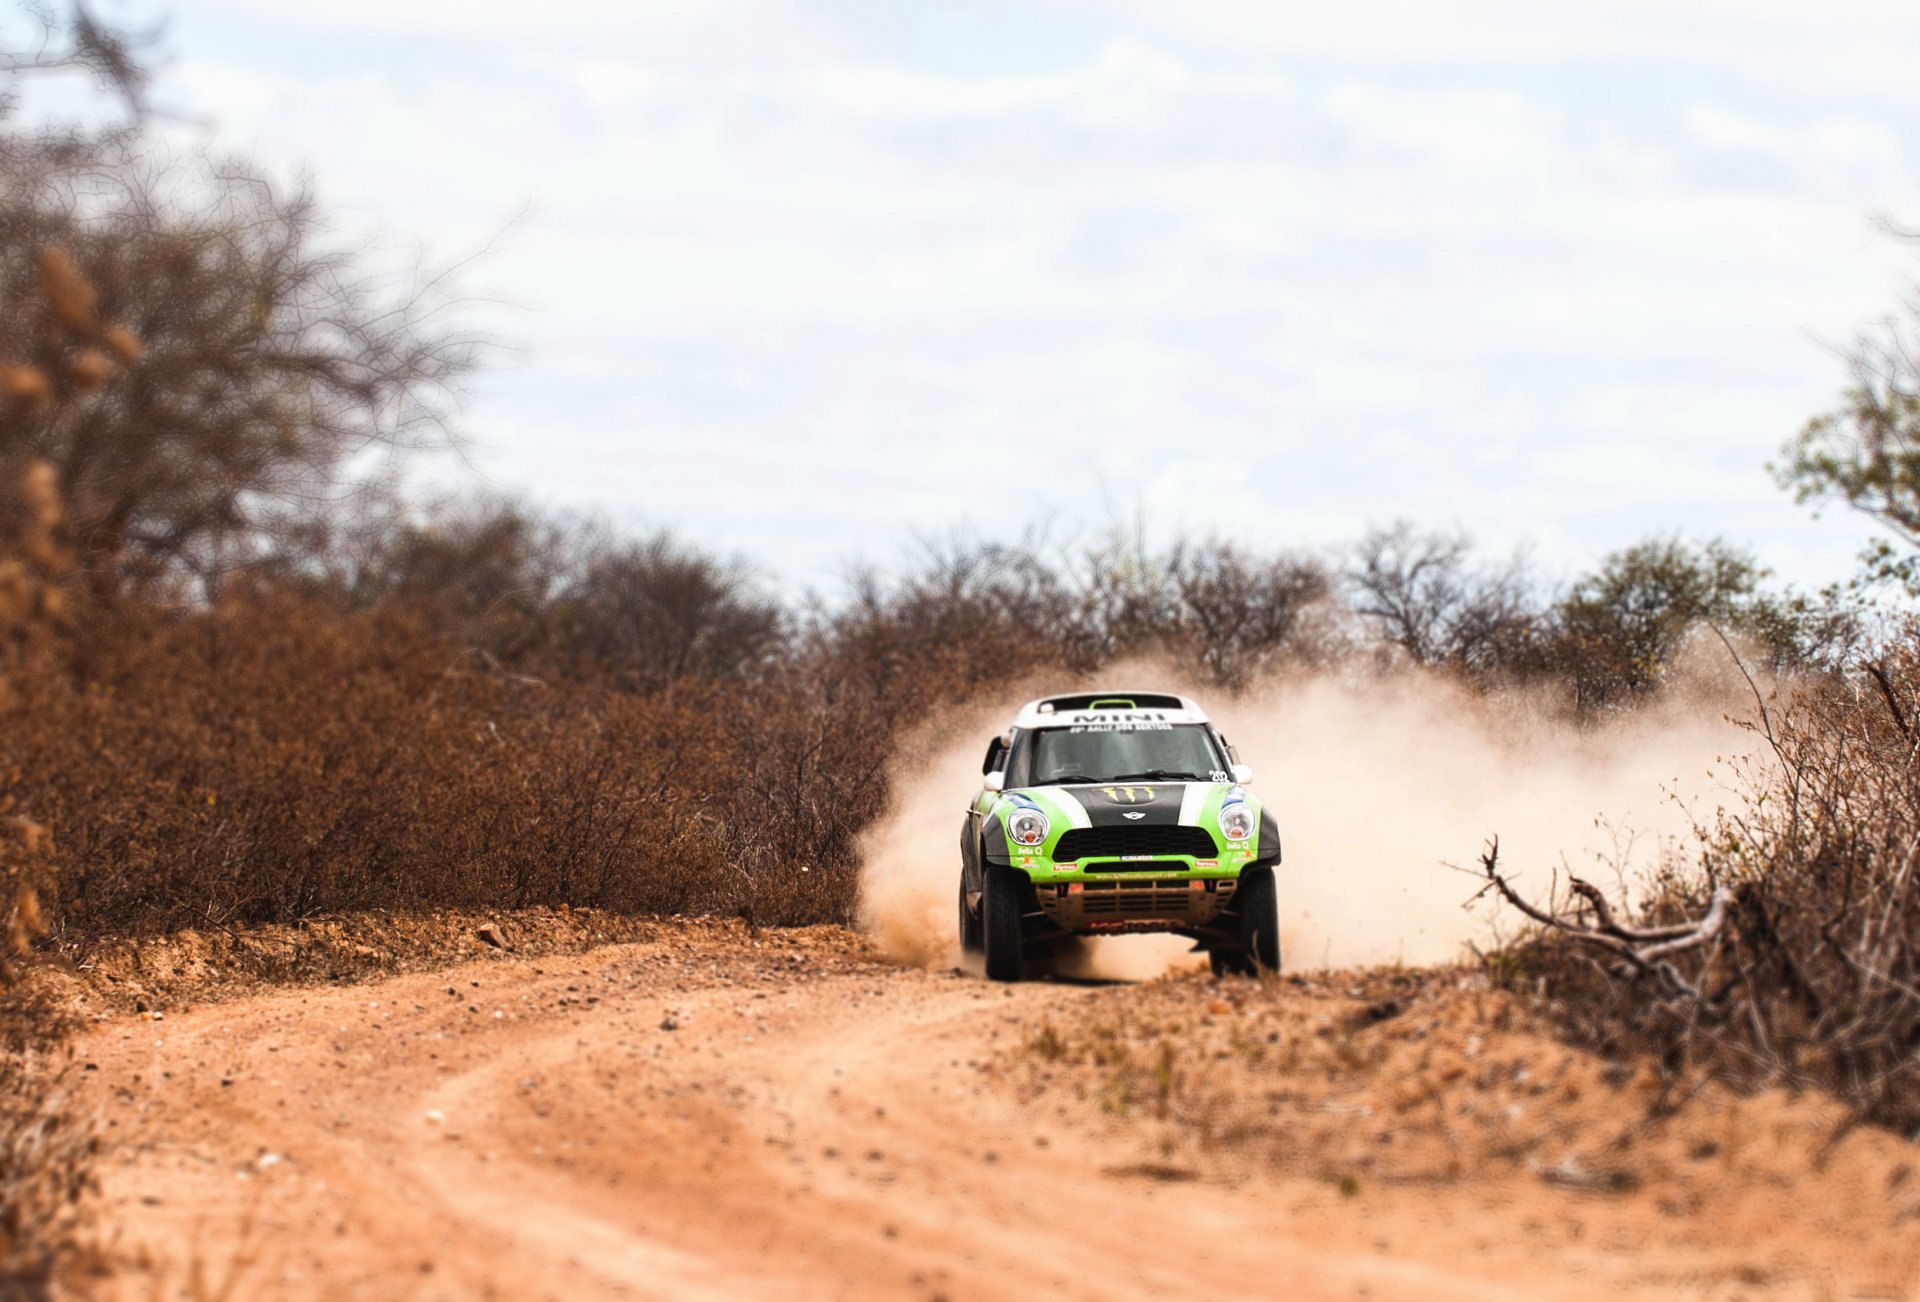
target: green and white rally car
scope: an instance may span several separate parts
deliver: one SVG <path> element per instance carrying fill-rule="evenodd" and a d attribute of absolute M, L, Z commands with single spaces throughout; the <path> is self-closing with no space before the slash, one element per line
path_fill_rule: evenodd
<path fill-rule="evenodd" d="M 1253 775 L 1194 701 L 1162 693 L 1113 692 L 1050 697 L 1031 702 L 986 751 L 983 788 L 969 809 L 962 833 L 958 916 L 962 949 L 983 953 L 989 978 L 1017 982 L 1029 964 L 1068 937 L 1168 931 L 1191 939 L 1209 954 L 1216 974 L 1279 969 L 1276 871 L 1282 851 L 1274 818 L 1245 789 Z"/>

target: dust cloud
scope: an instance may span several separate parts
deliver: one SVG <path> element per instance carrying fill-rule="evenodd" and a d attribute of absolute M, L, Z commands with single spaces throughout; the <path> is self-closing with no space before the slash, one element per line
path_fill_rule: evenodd
<path fill-rule="evenodd" d="M 1634 881 L 1730 799 L 1737 758 L 1751 753 L 1753 737 L 1735 722 L 1751 711 L 1751 695 L 1731 667 L 1703 653 L 1654 704 L 1601 727 L 1578 728 L 1561 712 L 1526 694 L 1477 695 L 1434 676 L 1410 672 L 1360 679 L 1302 675 L 1271 680 L 1237 699 L 1188 684 L 1177 670 L 1139 663 L 1101 675 L 1100 684 L 1179 691 L 1200 701 L 1256 774 L 1252 789 L 1275 812 L 1285 853 L 1278 881 L 1284 958 L 1290 969 L 1445 962 L 1494 937 L 1498 913 L 1486 903 L 1467 908 L 1483 882 L 1446 864 L 1473 866 L 1489 835 L 1499 835 L 1502 863 L 1535 897 L 1544 896 L 1554 868 L 1563 863 L 1605 887 Z M 938 721 L 906 746 L 895 771 L 895 803 L 862 842 L 862 922 L 884 950 L 903 960 L 930 966 L 961 965 L 956 930 L 959 831 L 967 804 L 977 790 L 986 743 L 1038 689 L 1023 685 L 987 706 Z M 1068 975 L 1144 979 L 1201 960 L 1176 936 L 1102 938 L 1071 953 L 1054 969 Z M 1045 690 L 1086 690 L 1087 684 L 1064 683 Z"/>
<path fill-rule="evenodd" d="M 892 773 L 893 799 L 887 813 L 866 831 L 861 843 L 861 926 L 891 957 L 925 966 L 963 966 L 957 933 L 960 832 L 968 806 L 979 790 L 988 738 L 1003 730 L 1025 700 L 1025 696 L 939 720 L 906 741 Z"/>

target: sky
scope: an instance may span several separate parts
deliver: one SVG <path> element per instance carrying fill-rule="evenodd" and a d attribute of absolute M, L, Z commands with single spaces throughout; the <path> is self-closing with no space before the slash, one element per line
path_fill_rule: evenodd
<path fill-rule="evenodd" d="M 1785 579 L 1812 586 L 1846 572 L 1866 528 L 1837 510 L 1816 521 L 1774 485 L 1765 463 L 1848 379 L 1840 351 L 1920 276 L 1916 250 L 1876 233 L 1875 216 L 1920 220 L 1920 5 L 1846 0 L 1383 0 L 1304 5 L 1274 0 L 701 0 L 697 3 L 181 0 L 169 12 L 157 102 L 175 116 L 171 130 L 312 178 L 344 229 L 445 262 L 485 251 L 464 273 L 475 316 L 512 346 L 467 403 L 468 478 L 638 529 L 667 525 L 791 584 L 829 584 L 852 561 L 900 561 L 919 537 L 1070 529 L 1141 514 L 1156 535 L 1211 534 L 1258 547 L 1335 545 L 1393 517 L 1469 530 L 1496 551 L 1527 544 L 1550 580 L 1646 534 L 1722 535 L 1750 546 Z"/>

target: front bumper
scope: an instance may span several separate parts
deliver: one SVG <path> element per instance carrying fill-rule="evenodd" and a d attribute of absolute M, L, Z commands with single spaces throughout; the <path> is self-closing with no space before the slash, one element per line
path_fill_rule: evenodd
<path fill-rule="evenodd" d="M 1202 929 L 1214 924 L 1228 907 L 1238 885 L 1237 877 L 1163 876 L 1143 871 L 1099 876 L 1087 875 L 1071 881 L 1034 880 L 1035 892 L 1042 916 L 1062 930 L 1077 933 L 1106 934 L 1175 929 Z M 1182 865 L 1170 863 L 1167 868 L 1178 872 Z"/>

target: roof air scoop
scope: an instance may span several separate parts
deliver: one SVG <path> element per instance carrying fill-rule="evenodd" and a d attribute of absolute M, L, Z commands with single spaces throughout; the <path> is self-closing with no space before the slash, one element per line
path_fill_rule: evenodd
<path fill-rule="evenodd" d="M 1177 710 L 1198 708 L 1176 695 L 1164 693 L 1134 691 L 1125 696 L 1091 693 L 1053 696 L 1031 703 L 1030 707 L 1040 714 L 1065 713 L 1110 709 L 1133 710 Z"/>

